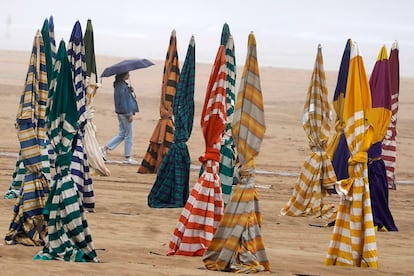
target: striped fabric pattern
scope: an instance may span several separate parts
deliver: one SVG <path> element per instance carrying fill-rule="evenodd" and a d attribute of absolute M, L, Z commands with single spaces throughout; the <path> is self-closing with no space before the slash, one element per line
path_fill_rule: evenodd
<path fill-rule="evenodd" d="M 221 44 L 225 46 L 227 79 L 226 80 L 226 95 L 227 121 L 226 128 L 223 134 L 222 143 L 220 151 L 220 161 L 219 172 L 223 196 L 224 206 L 230 201 L 234 176 L 234 170 L 236 159 L 234 139 L 233 141 L 231 126 L 233 118 L 235 99 L 236 66 L 235 59 L 235 55 L 234 42 L 227 23 L 225 23 L 222 32 Z"/>
<path fill-rule="evenodd" d="M 232 132 L 235 141 L 240 162 L 239 177 L 239 185 L 233 193 L 232 198 L 226 207 L 224 216 L 212 240 L 203 257 L 203 262 L 208 270 L 228 270 L 238 273 L 246 273 L 262 271 L 270 271 L 270 267 L 261 233 L 261 218 L 258 198 L 258 194 L 255 188 L 255 157 L 258 155 L 265 132 L 264 109 L 261 89 L 255 37 L 252 32 L 248 38 L 248 46 L 247 57 L 244 67 L 239 90 L 236 101 Z"/>
<path fill-rule="evenodd" d="M 322 48 L 319 44 L 311 81 L 308 90 L 304 107 L 303 122 L 303 127 L 309 140 L 309 147 L 311 151 L 305 160 L 299 176 L 296 181 L 291 198 L 281 211 L 281 215 L 296 216 L 310 216 L 310 215 L 327 219 L 333 219 L 336 215 L 336 210 L 333 204 L 325 205 L 323 199 L 327 189 L 333 190 L 336 179 L 334 170 L 330 160 L 326 152 L 327 143 L 330 132 L 330 116 L 331 108 L 328 99 L 328 92 L 323 64 Z"/>
<path fill-rule="evenodd" d="M 333 106 L 336 115 L 335 124 L 335 132 L 330 138 L 327 148 L 327 153 L 332 163 L 336 176 L 337 180 L 345 179 L 349 177 L 348 172 L 348 167 L 349 151 L 344 132 L 344 127 L 345 125 L 343 115 L 343 111 L 345 99 L 348 76 L 350 58 L 351 46 L 352 40 L 348 39 L 342 56 L 335 90 L 333 100 Z"/>
<path fill-rule="evenodd" d="M 43 173 L 44 170 L 48 175 L 50 172 L 50 166 L 44 164 L 43 161 L 48 161 L 48 157 L 44 141 L 46 140 L 45 120 L 46 105 L 48 94 L 48 90 L 46 62 L 44 48 L 44 43 L 39 30 L 35 35 L 27 74 L 25 84 L 25 88 L 21 96 L 16 119 L 17 132 L 20 145 L 20 159 L 24 166 L 25 175 L 20 187 L 20 191 L 15 203 L 13 210 L 13 217 L 7 234 L 5 238 L 6 244 L 42 245 L 44 242 L 47 231 L 46 225 L 42 214 L 49 191 L 49 181 Z M 17 173 L 23 172 L 19 163 Z"/>
<path fill-rule="evenodd" d="M 226 76 L 226 65 L 225 50 L 222 44 L 218 50 L 212 70 L 207 88 L 201 119 L 201 125 L 206 147 L 205 154 L 199 159 L 204 167 L 203 172 L 192 189 L 190 195 L 179 218 L 178 222 L 169 243 L 169 255 L 202 256 L 205 250 L 210 243 L 223 214 L 223 204 L 221 186 L 219 175 L 219 168 L 221 137 L 226 125 L 226 92 L 225 88 Z"/>
<path fill-rule="evenodd" d="M 173 112 L 172 107 L 180 74 L 176 35 L 175 29 L 173 30 L 170 37 L 169 45 L 164 66 L 163 76 L 160 101 L 160 117 L 150 139 L 150 143 L 138 169 L 138 173 L 157 173 L 161 162 L 169 150 L 173 142 L 174 136 L 174 123 L 172 119 Z"/>
<path fill-rule="evenodd" d="M 84 36 L 86 71 L 86 78 L 85 82 L 86 90 L 86 114 L 87 118 L 84 130 L 85 131 L 84 138 L 84 147 L 87 153 L 88 161 L 91 175 L 110 176 L 110 171 L 103 160 L 100 148 L 100 144 L 97 139 L 96 132 L 96 127 L 93 121 L 95 110 L 93 101 L 99 86 L 97 77 L 96 62 L 94 46 L 94 39 L 92 21 L 88 18 L 86 29 Z"/>
<path fill-rule="evenodd" d="M 367 162 L 367 152 L 371 144 L 373 137 L 373 129 L 369 121 L 372 104 L 370 89 L 362 57 L 360 54 L 358 46 L 354 41 L 351 48 L 351 56 L 349 74 L 344 107 L 345 133 L 351 157 L 349 161 L 349 178 L 339 181 L 337 187 L 337 192 L 341 196 L 339 204 L 338 211 L 325 262 L 326 265 L 335 265 L 377 268 L 378 266 L 375 229 L 374 228 L 368 179 Z"/>
<path fill-rule="evenodd" d="M 187 51 L 186 57 L 181 72 L 173 105 L 173 111 L 175 122 L 174 142 L 166 155 L 162 161 L 155 181 L 148 196 L 148 206 L 152 208 L 175 208 L 184 207 L 189 197 L 189 183 L 191 159 L 189 153 L 186 143 L 190 136 L 193 128 L 194 114 L 195 62 L 195 41 L 192 35 Z"/>
<path fill-rule="evenodd" d="M 74 88 L 72 77 L 72 72 L 67 53 L 65 43 L 62 39 L 60 43 L 55 64 L 54 78 L 51 83 L 52 97 L 49 102 L 48 135 L 57 155 L 56 162 L 56 174 L 43 214 L 48 224 L 48 241 L 41 251 L 33 258 L 36 260 L 50 260 L 54 259 L 68 261 L 89 261 L 98 262 L 92 239 L 80 194 L 70 174 L 70 165 L 72 161 L 72 142 L 78 130 L 78 121 L 79 117 L 76 104 L 76 95 Z"/>
<path fill-rule="evenodd" d="M 87 121 L 86 98 L 86 72 L 85 49 L 83 41 L 81 26 L 78 20 L 74 25 L 68 45 L 68 55 L 71 66 L 77 102 L 76 101 L 79 118 L 79 128 L 76 135 L 76 145 L 73 152 L 70 170 L 71 175 L 81 195 L 84 207 L 90 212 L 94 212 L 95 202 L 93 187 L 93 183 L 90 172 L 87 153 L 84 145 L 85 129 L 85 125 Z"/>
<path fill-rule="evenodd" d="M 387 180 L 385 162 L 381 159 L 382 143 L 390 122 L 392 114 L 391 109 L 391 92 L 390 69 L 387 50 L 383 45 L 378 56 L 369 80 L 372 101 L 371 122 L 374 129 L 374 134 L 372 144 L 368 152 L 368 172 L 369 184 L 373 218 L 375 228 L 379 231 L 399 231 L 396 226 L 388 204 L 389 200 L 388 195 L 389 189 Z"/>
<path fill-rule="evenodd" d="M 395 178 L 395 174 L 397 151 L 397 144 L 396 140 L 397 132 L 397 118 L 399 98 L 399 85 L 400 81 L 399 64 L 399 51 L 398 42 L 393 43 L 389 58 L 390 73 L 391 89 L 391 110 L 392 114 L 390 123 L 382 144 L 382 155 L 381 157 L 385 162 L 388 185 L 388 189 L 396 189 Z"/>

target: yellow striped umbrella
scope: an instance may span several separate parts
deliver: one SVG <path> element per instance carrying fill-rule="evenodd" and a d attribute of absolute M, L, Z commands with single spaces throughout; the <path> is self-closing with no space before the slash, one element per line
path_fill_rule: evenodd
<path fill-rule="evenodd" d="M 303 167 L 294 187 L 293 194 L 288 202 L 281 211 L 281 215 L 298 216 L 305 216 L 312 215 L 329 219 L 333 219 L 336 214 L 336 209 L 332 204 L 324 205 L 323 200 L 327 190 L 333 190 L 336 179 L 332 164 L 326 152 L 327 143 L 330 130 L 330 112 L 331 108 L 328 99 L 328 92 L 323 64 L 322 48 L 319 44 L 314 69 L 305 102 L 303 120 L 303 127 L 309 140 L 310 154 L 305 160 Z"/>
<path fill-rule="evenodd" d="M 226 207 L 224 215 L 216 232 L 213 239 L 204 254 L 203 259 L 206 268 L 210 270 L 231 271 L 239 273 L 245 273 L 271 270 L 265 249 L 261 231 L 262 220 L 259 205 L 258 193 L 255 188 L 255 157 L 258 155 L 265 132 L 264 109 L 257 58 L 256 41 L 252 32 L 248 39 L 248 47 L 247 56 L 236 101 L 232 132 L 238 152 L 238 156 L 241 166 L 239 170 L 240 175 L 239 184 L 233 193 L 231 200 Z"/>
<path fill-rule="evenodd" d="M 341 197 L 334 227 L 325 261 L 325 265 L 336 265 L 378 268 L 377 258 L 376 239 L 372 215 L 367 166 L 368 156 L 367 152 L 372 143 L 374 132 L 370 119 L 372 106 L 370 89 L 362 57 L 357 44 L 353 42 L 351 49 L 351 56 L 343 114 L 345 126 L 344 130 L 350 153 L 348 164 L 349 178 L 339 181 L 336 190 Z"/>

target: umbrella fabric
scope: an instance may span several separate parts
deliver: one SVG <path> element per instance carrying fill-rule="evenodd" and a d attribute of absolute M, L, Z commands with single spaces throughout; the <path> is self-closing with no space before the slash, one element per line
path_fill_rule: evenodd
<path fill-rule="evenodd" d="M 392 116 L 391 107 L 391 92 L 390 69 L 387 51 L 385 45 L 381 49 L 369 80 L 372 102 L 371 120 L 374 130 L 374 135 L 371 148 L 368 151 L 368 173 L 371 201 L 374 224 L 375 228 L 380 231 L 398 231 L 388 205 L 388 184 L 385 163 L 381 158 L 382 142 L 388 128 Z"/>
<path fill-rule="evenodd" d="M 220 151 L 220 158 L 219 173 L 223 196 L 223 202 L 225 206 L 230 199 L 233 183 L 234 181 L 234 171 L 236 159 L 235 154 L 235 146 L 231 131 L 231 125 L 233 117 L 235 98 L 235 90 L 236 70 L 234 42 L 227 23 L 226 22 L 223 26 L 221 41 L 221 45 L 225 45 L 227 79 L 225 84 L 226 90 L 226 97 L 227 119 L 226 128 L 223 134 L 222 143 Z"/>
<path fill-rule="evenodd" d="M 14 198 L 18 194 L 25 176 L 25 166 L 22 161 L 20 150 L 19 152 L 14 171 L 12 175 L 12 180 L 9 189 L 5 194 L 5 198 Z M 45 60 L 46 65 L 47 69 L 47 75 L 50 75 L 53 70 L 53 50 L 55 50 L 50 40 L 50 36 L 54 35 L 50 29 L 50 22 L 45 18 L 41 32 L 43 40 Z M 49 142 L 46 138 L 45 142 L 48 148 L 49 160 L 46 160 L 47 155 L 42 155 L 43 161 L 42 171 L 48 180 L 50 181 L 50 167 L 53 166 L 55 156 L 52 148 Z M 47 76 L 48 86 L 49 84 L 49 78 L 52 77 Z M 54 19 L 51 17 L 52 23 Z"/>
<path fill-rule="evenodd" d="M 94 47 L 94 39 L 92 21 L 88 18 L 86 29 L 84 36 L 85 55 L 86 67 L 86 112 L 87 120 L 84 128 L 85 132 L 84 139 L 84 146 L 88 155 L 88 162 L 91 170 L 91 174 L 106 176 L 110 176 L 110 171 L 105 165 L 100 148 L 100 144 L 97 139 L 96 134 L 97 129 L 93 121 L 95 110 L 93 103 L 94 98 L 99 87 L 97 76 L 96 63 Z"/>
<path fill-rule="evenodd" d="M 390 123 L 387 131 L 382 143 L 382 155 L 381 157 L 385 162 L 388 185 L 389 189 L 396 189 L 395 179 L 396 157 L 397 144 L 396 140 L 397 132 L 397 117 L 398 109 L 399 87 L 400 80 L 399 65 L 399 51 L 398 42 L 393 43 L 389 58 L 390 73 L 391 89 L 391 107 L 392 115 Z"/>
<path fill-rule="evenodd" d="M 311 215 L 328 219 L 333 219 L 336 214 L 336 210 L 333 204 L 325 205 L 322 201 L 328 190 L 333 190 L 336 179 L 334 170 L 330 160 L 326 153 L 326 148 L 330 130 L 330 114 L 331 108 L 328 99 L 328 90 L 326 86 L 326 79 L 323 64 L 322 47 L 319 45 L 311 80 L 308 90 L 304 108 L 303 123 L 303 127 L 308 138 L 311 151 L 305 161 L 295 185 L 291 198 L 281 211 L 281 215 L 298 216 L 306 216 Z"/>
<path fill-rule="evenodd" d="M 68 56 L 70 61 L 76 96 L 76 103 L 79 116 L 78 125 L 80 125 L 74 140 L 76 144 L 72 156 L 72 161 L 70 167 L 70 173 L 81 195 L 84 207 L 90 212 L 94 212 L 95 202 L 93 187 L 93 183 L 90 172 L 87 153 L 84 145 L 85 129 L 85 125 L 87 121 L 86 98 L 86 87 L 85 83 L 86 75 L 85 49 L 83 41 L 81 25 L 78 20 L 74 25 L 68 45 Z"/>
<path fill-rule="evenodd" d="M 202 256 L 205 250 L 210 243 L 223 214 L 223 204 L 219 171 L 220 149 L 222 134 L 225 128 L 226 122 L 226 91 L 225 87 L 226 77 L 226 64 L 225 49 L 223 45 L 220 45 L 211 72 L 207 88 L 201 118 L 201 123 L 202 131 L 205 142 L 205 153 L 199 159 L 204 167 L 203 171 L 197 182 L 192 189 L 189 197 L 180 216 L 170 241 L 168 255 L 173 255 Z"/>
<path fill-rule="evenodd" d="M 162 161 L 154 184 L 148 196 L 148 206 L 152 208 L 175 208 L 184 207 L 189 195 L 189 181 L 191 160 L 186 143 L 191 135 L 194 117 L 194 98 L 195 56 L 195 41 L 192 35 L 187 51 L 186 57 L 181 72 L 173 104 L 174 124 L 175 122 L 174 142 L 166 155 Z"/>
<path fill-rule="evenodd" d="M 176 32 L 173 30 L 170 37 L 169 45 L 164 66 L 163 76 L 160 101 L 160 118 L 157 123 L 150 138 L 149 145 L 137 172 L 140 173 L 157 173 L 161 162 L 169 150 L 173 142 L 174 130 L 174 123 L 172 119 L 173 112 L 172 107 L 180 74 L 177 47 Z"/>
<path fill-rule="evenodd" d="M 17 132 L 20 145 L 20 157 L 23 164 L 25 176 L 21 184 L 20 190 L 13 209 L 13 216 L 7 235 L 6 233 L 5 244 L 14 244 L 18 243 L 26 245 L 43 245 L 47 232 L 47 227 L 42 214 L 49 190 L 49 180 L 47 176 L 50 171 L 46 146 L 45 115 L 48 90 L 45 54 L 43 40 L 39 30 L 35 35 L 27 74 L 25 84 L 25 88 L 21 96 L 16 119 Z"/>
<path fill-rule="evenodd" d="M 155 64 L 154 63 L 147 59 L 128 59 L 112 65 L 104 69 L 104 70 L 100 77 L 107 77 L 124 73 L 138 69 L 146 68 L 151 66 Z"/>
<path fill-rule="evenodd" d="M 51 89 L 51 97 L 48 104 L 49 116 L 47 123 L 49 137 L 57 155 L 55 166 L 56 170 L 56 174 L 43 213 L 48 225 L 48 241 L 41 251 L 33 258 L 36 260 L 52 260 L 54 259 L 68 261 L 98 261 L 85 213 L 80 194 L 70 174 L 70 166 L 72 159 L 72 143 L 78 129 L 78 121 L 79 117 L 76 104 L 76 96 L 73 83 L 71 66 L 68 59 L 65 43 L 62 39 L 60 43 L 55 65 Z"/>
<path fill-rule="evenodd" d="M 236 100 L 232 131 L 235 142 L 240 163 L 239 174 L 239 184 L 233 192 L 231 200 L 226 207 L 224 216 L 212 240 L 203 257 L 203 262 L 208 270 L 232 271 L 239 273 L 246 273 L 262 271 L 270 271 L 270 266 L 265 249 L 261 231 L 262 220 L 260 211 L 258 194 L 255 188 L 255 158 L 259 153 L 265 131 L 264 110 L 257 56 L 256 41 L 252 32 L 248 38 L 248 48 L 246 61 L 244 67 L 239 90 Z"/>
<path fill-rule="evenodd" d="M 326 265 L 334 265 L 378 268 L 377 258 L 376 239 L 372 215 L 367 166 L 367 152 L 371 144 L 374 132 L 370 123 L 371 101 L 370 89 L 362 57 L 357 44 L 353 42 L 351 48 L 351 55 L 344 108 L 343 114 L 345 125 L 344 131 L 350 152 L 349 167 L 349 179 L 339 180 L 336 190 L 341 197 L 335 222 L 325 262 Z"/>
<path fill-rule="evenodd" d="M 327 147 L 327 153 L 331 161 L 334 168 L 337 180 L 345 179 L 348 178 L 348 160 L 350 155 L 344 132 L 344 122 L 343 113 L 346 91 L 348 76 L 350 56 L 352 40 L 348 39 L 343 53 L 339 70 L 337 82 L 333 99 L 333 106 L 336 114 L 335 125 L 335 131 L 331 138 Z"/>

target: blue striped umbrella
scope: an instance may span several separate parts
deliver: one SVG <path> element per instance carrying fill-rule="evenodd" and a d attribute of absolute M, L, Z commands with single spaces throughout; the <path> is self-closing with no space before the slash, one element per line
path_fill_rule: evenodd
<path fill-rule="evenodd" d="M 186 143 L 191 135 L 194 117 L 194 88 L 195 66 L 195 42 L 194 37 L 191 37 L 183 67 L 181 71 L 173 105 L 173 111 L 175 122 L 174 142 L 163 160 L 158 171 L 156 180 L 148 196 L 148 206 L 152 208 L 178 208 L 184 206 L 189 196 L 189 180 L 191 160 Z"/>
<path fill-rule="evenodd" d="M 44 142 L 46 138 L 45 125 L 45 114 L 48 91 L 47 77 L 43 39 L 39 30 L 35 36 L 24 90 L 21 97 L 16 120 L 18 137 L 20 144 L 20 153 L 25 175 L 20 187 L 20 191 L 13 209 L 13 218 L 8 232 L 5 238 L 6 244 L 12 244 L 19 243 L 27 245 L 42 245 L 47 232 L 45 223 L 42 214 L 49 189 L 49 181 L 43 172 L 45 167 L 50 170 L 44 160 L 48 161 L 46 146 Z"/>
<path fill-rule="evenodd" d="M 226 91 L 227 124 L 222 137 L 222 145 L 220 151 L 220 160 L 219 173 L 223 196 L 223 202 L 226 206 L 231 197 L 232 186 L 234 181 L 234 169 L 236 160 L 235 147 L 231 127 L 233 118 L 235 99 L 236 64 L 235 59 L 234 41 L 227 23 L 224 23 L 221 38 L 221 45 L 225 45 L 226 65 L 227 76 L 225 85 Z"/>
<path fill-rule="evenodd" d="M 85 129 L 85 125 L 87 121 L 86 104 L 86 89 L 85 85 L 86 73 L 85 48 L 84 46 L 81 26 L 78 20 L 74 25 L 68 46 L 68 55 L 71 66 L 77 102 L 77 108 L 79 115 L 79 129 L 76 136 L 76 146 L 72 155 L 71 172 L 72 177 L 76 184 L 78 189 L 81 193 L 84 206 L 88 211 L 94 212 L 95 202 L 92 179 L 89 172 L 90 172 L 87 153 L 84 146 Z"/>
<path fill-rule="evenodd" d="M 76 104 L 76 96 L 73 83 L 71 66 L 67 54 L 65 42 L 61 40 L 55 64 L 54 77 L 51 84 L 52 96 L 49 101 L 49 115 L 47 123 L 49 138 L 57 155 L 56 162 L 56 173 L 44 210 L 43 214 L 47 222 L 48 232 L 48 241 L 41 252 L 37 253 L 34 258 L 36 260 L 54 260 L 75 261 L 79 262 L 88 261 L 98 262 L 91 235 L 86 218 L 85 211 L 80 194 L 70 174 L 70 165 L 72 161 L 72 142 L 76 135 L 79 126 L 78 122 L 79 116 Z"/>

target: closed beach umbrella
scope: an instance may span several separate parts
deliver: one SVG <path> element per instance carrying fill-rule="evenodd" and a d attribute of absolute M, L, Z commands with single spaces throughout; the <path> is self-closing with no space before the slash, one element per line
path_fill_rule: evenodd
<path fill-rule="evenodd" d="M 343 115 L 345 126 L 344 130 L 350 153 L 348 164 L 349 170 L 349 178 L 338 181 L 336 188 L 337 192 L 341 196 L 334 227 L 325 261 L 325 265 L 333 265 L 378 268 L 377 257 L 376 239 L 372 215 L 367 166 L 368 158 L 367 152 L 372 142 L 374 131 L 370 121 L 371 111 L 371 93 L 362 57 L 357 44 L 353 42 L 351 48 L 351 55 L 344 108 Z"/>
<path fill-rule="evenodd" d="M 13 218 L 5 238 L 5 243 L 7 244 L 42 245 L 44 244 L 47 231 L 46 223 L 43 217 L 43 211 L 49 190 L 49 180 L 46 176 L 50 171 L 48 164 L 48 157 L 46 145 L 45 115 L 48 92 L 47 73 L 45 56 L 42 36 L 38 30 L 34 38 L 24 90 L 21 96 L 16 121 L 17 132 L 20 145 L 20 155 L 21 161 L 24 166 L 24 177 L 19 188 L 19 193 L 13 209 Z"/>
<path fill-rule="evenodd" d="M 220 158 L 219 173 L 223 196 L 224 206 L 230 200 L 233 182 L 234 182 L 234 173 L 236 158 L 234 142 L 231 131 L 231 126 L 233 118 L 235 98 L 236 65 L 234 43 L 228 24 L 225 23 L 222 30 L 221 43 L 225 48 L 227 77 L 225 85 L 226 91 L 226 103 L 227 121 L 225 130 L 222 139 L 222 145 L 220 151 Z"/>
<path fill-rule="evenodd" d="M 262 96 L 255 38 L 252 32 L 248 38 L 248 47 L 247 56 L 242 75 L 240 88 L 236 99 L 232 130 L 233 137 L 237 148 L 238 158 L 240 162 L 239 175 L 239 182 L 232 195 L 231 201 L 227 204 L 223 218 L 212 240 L 203 257 L 203 261 L 207 269 L 211 270 L 228 271 L 239 273 L 246 273 L 262 271 L 270 271 L 270 264 L 267 257 L 261 232 L 262 217 L 260 212 L 258 194 L 255 188 L 255 158 L 259 153 L 265 130 L 263 97 Z"/>
<path fill-rule="evenodd" d="M 86 97 L 86 72 L 85 49 L 83 39 L 83 35 L 80 23 L 77 21 L 74 26 L 71 35 L 68 45 L 68 56 L 70 61 L 76 96 L 76 103 L 79 116 L 78 126 L 79 125 L 75 140 L 77 142 L 72 155 L 71 170 L 71 175 L 77 186 L 82 198 L 84 207 L 90 212 L 94 212 L 95 202 L 93 187 L 93 182 L 90 174 L 87 151 L 84 145 L 85 129 L 85 125 L 87 122 Z"/>
<path fill-rule="evenodd" d="M 327 144 L 330 132 L 330 116 L 331 108 L 328 99 L 328 90 L 326 86 L 326 79 L 323 64 L 322 48 L 319 44 L 311 81 L 308 90 L 304 108 L 303 121 L 303 127 L 308 138 L 309 142 L 309 147 L 311 151 L 305 160 L 299 176 L 296 181 L 291 198 L 281 211 L 281 215 L 298 216 L 306 216 L 311 215 L 328 219 L 333 219 L 336 214 L 336 208 L 331 204 L 327 205 L 322 201 L 328 190 L 333 190 L 336 179 L 334 170 L 326 151 Z"/>
<path fill-rule="evenodd" d="M 173 255 L 202 256 L 204 252 L 210 243 L 223 214 L 223 205 L 221 187 L 219 176 L 219 171 L 220 149 L 222 136 L 226 123 L 226 92 L 225 88 L 226 76 L 226 66 L 225 49 L 222 44 L 218 50 L 211 72 L 206 92 L 201 118 L 201 123 L 202 131 L 205 142 L 205 153 L 199 159 L 204 169 L 197 182 L 192 189 L 189 197 L 180 216 L 170 241 L 168 255 Z"/>
<path fill-rule="evenodd" d="M 49 138 L 57 156 L 55 165 L 56 173 L 43 213 L 47 222 L 48 232 L 48 241 L 41 251 L 33 258 L 36 260 L 54 260 L 75 261 L 79 262 L 88 261 L 96 262 L 98 261 L 85 213 L 80 194 L 70 174 L 70 165 L 72 161 L 73 141 L 76 135 L 79 126 L 78 123 L 79 116 L 76 104 L 76 95 L 73 83 L 71 66 L 68 58 L 65 43 L 62 39 L 60 43 L 56 59 L 51 89 L 52 91 L 48 107 L 49 111 L 49 115 L 47 123 Z"/>
<path fill-rule="evenodd" d="M 374 136 L 371 147 L 368 152 L 368 174 L 372 211 L 375 228 L 379 231 L 399 231 L 396 226 L 388 204 L 388 193 L 389 191 L 385 164 L 381 157 L 383 139 L 389 126 L 392 114 L 391 109 L 391 92 L 390 69 L 387 51 L 385 45 L 381 49 L 370 77 L 369 84 L 370 84 L 372 103 L 371 120 L 374 130 Z"/>
<path fill-rule="evenodd" d="M 163 76 L 160 101 L 160 117 L 150 139 L 148 148 L 138 169 L 138 173 L 157 173 L 162 160 L 164 158 L 173 142 L 174 130 L 174 123 L 172 119 L 173 113 L 172 107 L 180 74 L 177 47 L 176 32 L 173 30 L 170 37 L 169 45 L 164 66 Z"/>
<path fill-rule="evenodd" d="M 392 115 L 390 123 L 382 144 L 382 158 L 385 162 L 387 177 L 388 185 L 389 189 L 396 189 L 395 179 L 396 159 L 397 141 L 396 143 L 397 129 L 397 117 L 399 102 L 399 87 L 400 81 L 399 58 L 399 51 L 398 42 L 393 43 L 389 58 L 390 73 L 391 89 L 391 107 Z"/>
<path fill-rule="evenodd" d="M 94 46 L 94 39 L 93 28 L 91 19 L 88 19 L 86 29 L 84 36 L 85 55 L 86 67 L 86 112 L 87 120 L 84 128 L 85 132 L 84 139 L 84 146 L 88 155 L 88 162 L 92 174 L 104 176 L 110 176 L 110 171 L 105 164 L 100 148 L 100 143 L 98 142 L 96 134 L 97 130 L 96 126 L 93 121 L 95 111 L 94 102 L 94 98 L 99 87 L 97 75 L 96 62 Z"/>
<path fill-rule="evenodd" d="M 332 164 L 334 168 L 337 180 L 345 179 L 348 178 L 348 167 L 349 151 L 344 132 L 344 122 L 343 113 L 348 77 L 351 47 L 352 41 L 348 39 L 343 53 L 338 74 L 337 82 L 333 99 L 333 107 L 336 113 L 335 126 L 335 131 L 329 142 L 327 149 L 328 156 L 330 157 Z"/>
<path fill-rule="evenodd" d="M 43 52 L 44 54 L 47 78 L 48 85 L 50 84 L 50 80 L 53 69 L 53 58 L 55 48 L 53 48 L 50 39 L 51 32 L 50 27 L 50 21 L 45 18 L 42 28 L 41 33 L 43 41 L 44 48 Z M 22 161 L 21 152 L 19 152 L 14 171 L 12 175 L 12 180 L 9 189 L 3 197 L 11 199 L 17 197 L 25 176 L 25 167 Z M 49 154 L 49 160 L 43 160 L 42 170 L 49 181 L 50 179 L 50 166 L 53 165 L 54 159 L 54 154 L 53 150 L 50 145 L 50 144 L 47 138 L 44 142 L 46 143 L 48 148 Z M 42 159 L 47 157 L 42 155 Z"/>
<path fill-rule="evenodd" d="M 194 98 L 195 64 L 195 42 L 194 37 L 191 37 L 183 67 L 182 67 L 180 76 L 173 105 L 174 123 L 175 123 L 174 142 L 166 155 L 162 161 L 154 184 L 148 196 L 148 206 L 152 208 L 173 208 L 184 207 L 189 195 L 189 181 L 191 160 L 186 143 L 190 136 L 192 131 L 194 118 Z"/>

